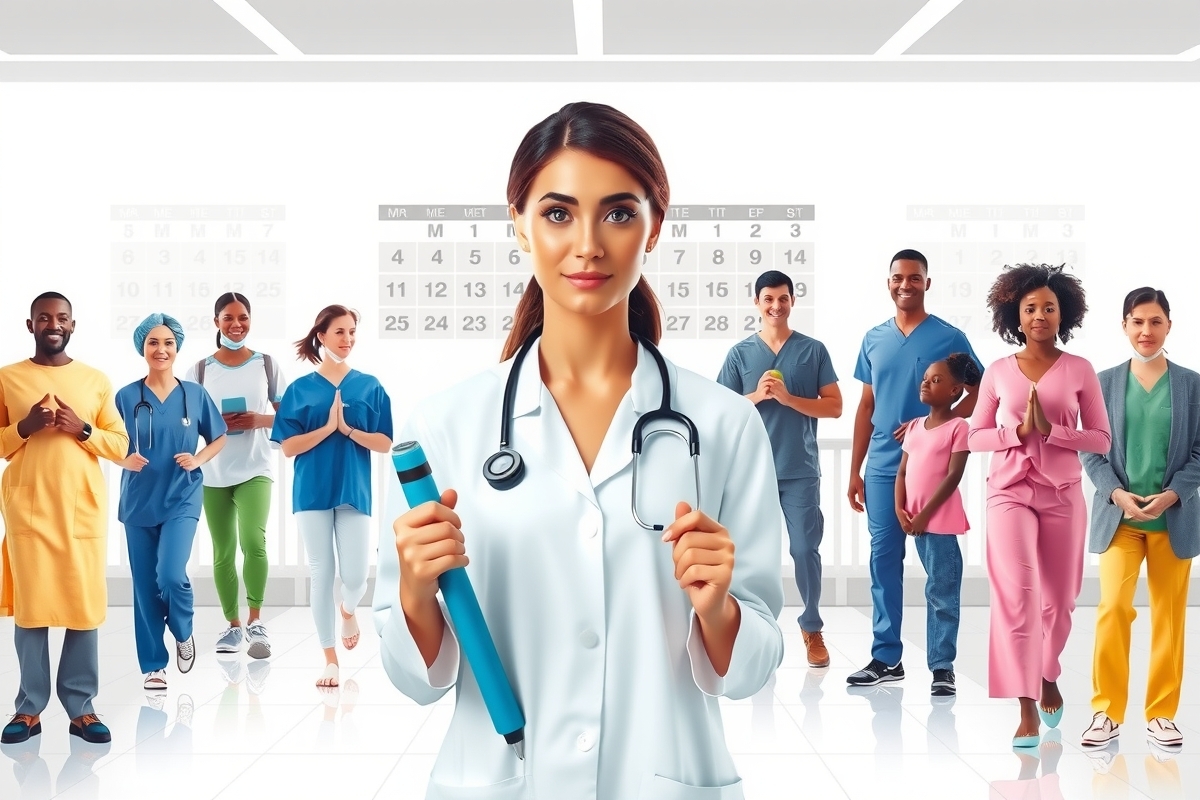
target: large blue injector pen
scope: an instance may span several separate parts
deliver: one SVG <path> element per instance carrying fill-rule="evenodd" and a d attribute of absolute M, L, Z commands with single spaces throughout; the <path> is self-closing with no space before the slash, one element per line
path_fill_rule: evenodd
<path fill-rule="evenodd" d="M 514 749 L 519 758 L 524 758 L 524 727 L 525 721 L 497 652 L 468 575 L 464 568 L 454 568 L 442 574 L 438 582 L 464 656 L 471 668 L 495 728 Z M 440 495 L 427 460 L 418 442 L 411 441 L 398 444 L 392 448 L 392 461 L 409 507 L 414 508 L 425 502 L 440 502 Z"/>

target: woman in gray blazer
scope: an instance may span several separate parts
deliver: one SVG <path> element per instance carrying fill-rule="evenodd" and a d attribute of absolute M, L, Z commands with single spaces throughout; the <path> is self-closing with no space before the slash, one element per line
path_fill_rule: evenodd
<path fill-rule="evenodd" d="M 1127 704 L 1131 623 L 1136 615 L 1132 605 L 1142 562 L 1146 561 L 1151 612 L 1151 658 L 1145 706 L 1148 739 L 1163 747 L 1178 748 L 1183 738 L 1173 720 L 1179 705 L 1183 669 L 1185 620 L 1191 561 L 1200 551 L 1200 374 L 1166 360 L 1163 346 L 1171 327 L 1168 302 L 1163 292 L 1146 286 L 1128 293 L 1124 303 L 1123 327 L 1134 349 L 1133 359 L 1098 374 L 1113 434 L 1109 455 L 1081 453 L 1082 462 L 1096 489 L 1092 509 L 1089 552 L 1100 553 L 1101 600 L 1098 606 L 1093 666 L 1093 722 L 1081 738 L 1083 746 L 1102 747 L 1118 736 Z"/>

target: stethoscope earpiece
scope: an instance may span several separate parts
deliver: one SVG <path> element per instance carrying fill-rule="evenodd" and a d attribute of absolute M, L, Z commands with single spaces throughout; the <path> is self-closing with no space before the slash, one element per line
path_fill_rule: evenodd
<path fill-rule="evenodd" d="M 493 488 L 500 490 L 507 490 L 519 484 L 525 475 L 524 463 L 520 455 L 515 450 L 504 448 L 489 457 L 485 462 L 483 468 L 484 477 Z"/>

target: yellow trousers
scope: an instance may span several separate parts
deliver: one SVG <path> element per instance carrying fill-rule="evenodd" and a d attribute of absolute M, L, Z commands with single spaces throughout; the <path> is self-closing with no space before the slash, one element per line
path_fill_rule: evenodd
<path fill-rule="evenodd" d="M 1131 626 L 1136 614 L 1133 603 L 1142 562 L 1147 564 L 1151 630 L 1151 652 L 1145 706 L 1146 720 L 1162 717 L 1173 719 L 1179 707 L 1184 665 L 1185 624 L 1191 560 L 1180 560 L 1173 554 L 1166 531 L 1145 532 L 1121 523 L 1108 549 L 1100 557 L 1101 600 L 1098 606 L 1093 664 L 1093 712 L 1105 712 L 1116 724 L 1123 724 L 1128 697 Z"/>

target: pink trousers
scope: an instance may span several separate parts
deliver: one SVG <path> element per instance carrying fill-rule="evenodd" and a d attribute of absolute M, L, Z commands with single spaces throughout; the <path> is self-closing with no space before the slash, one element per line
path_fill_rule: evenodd
<path fill-rule="evenodd" d="M 991 596 L 989 651 L 989 696 L 1040 698 L 1042 679 L 1056 681 L 1061 673 L 1060 657 L 1071 630 L 1071 615 L 1081 587 L 1087 520 L 1086 508 L 1080 482 L 1058 489 L 1026 479 L 1000 490 L 988 488 L 986 556 Z"/>

